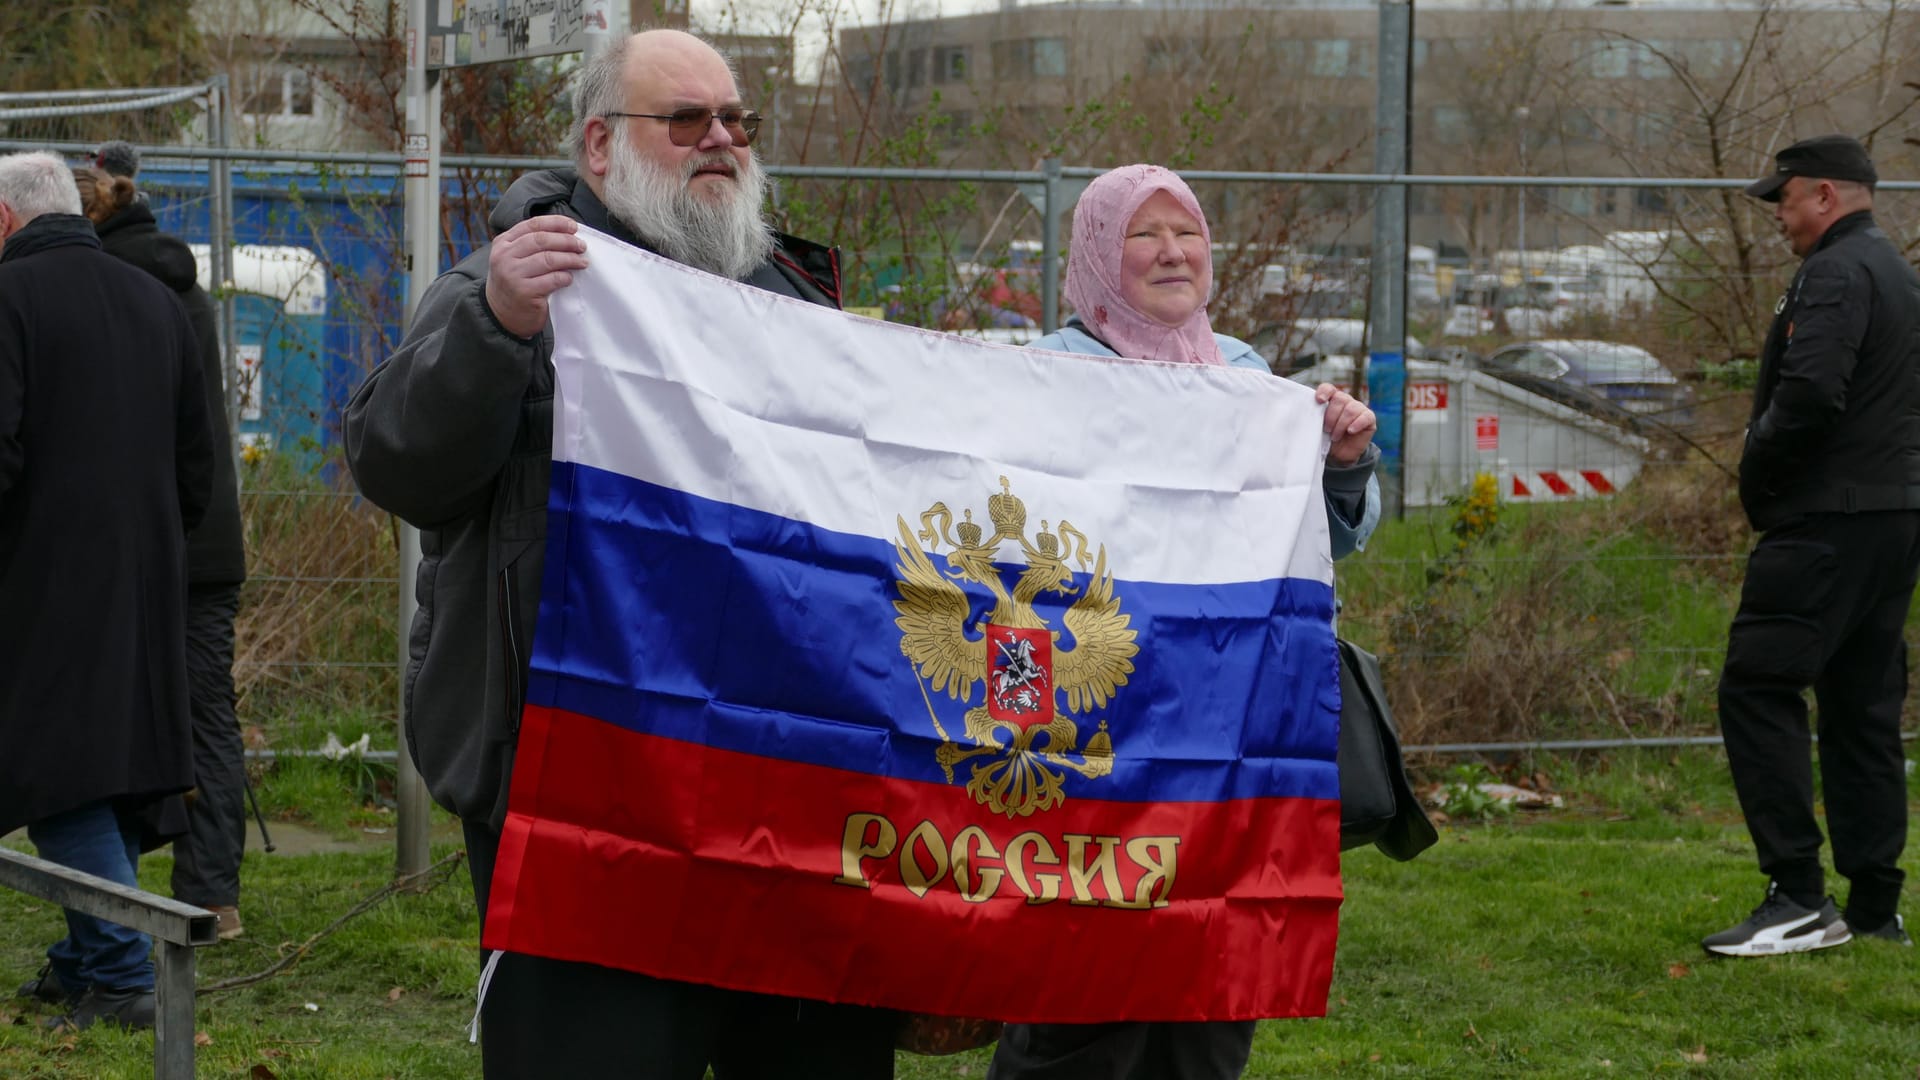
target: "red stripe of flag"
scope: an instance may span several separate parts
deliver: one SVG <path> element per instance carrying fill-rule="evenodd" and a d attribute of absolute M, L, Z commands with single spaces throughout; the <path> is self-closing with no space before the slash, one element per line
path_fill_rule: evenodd
<path fill-rule="evenodd" d="M 650 736 L 569 712 L 528 707 L 484 938 L 486 947 L 625 968 L 667 978 L 772 993 L 949 1014 L 1035 1021 L 1239 1019 L 1324 1014 L 1340 905 L 1336 800 L 1269 798 L 1216 802 L 1105 802 L 1070 794 L 1065 805 L 1023 818 L 989 814 L 963 788 L 791 762 Z"/>

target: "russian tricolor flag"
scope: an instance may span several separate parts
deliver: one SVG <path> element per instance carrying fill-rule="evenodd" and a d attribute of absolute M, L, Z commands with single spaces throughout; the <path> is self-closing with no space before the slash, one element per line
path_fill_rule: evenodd
<path fill-rule="evenodd" d="M 544 592 L 486 946 L 740 989 L 1012 1021 L 1205 1020 L 1323 1014 L 1340 903 L 1336 745 L 1338 691 L 1319 408 L 1306 388 L 1252 371 L 1087 358 L 985 345 L 850 316 L 704 275 L 587 231 L 591 267 L 553 299 L 557 399 Z"/>

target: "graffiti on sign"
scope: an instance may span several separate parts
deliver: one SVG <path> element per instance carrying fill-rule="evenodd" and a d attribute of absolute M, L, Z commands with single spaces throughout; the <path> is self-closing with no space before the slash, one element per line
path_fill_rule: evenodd
<path fill-rule="evenodd" d="M 608 0 L 434 0 L 429 4 L 428 67 L 442 68 L 582 51 L 586 46 L 589 34 L 605 32 L 609 25 Z"/>

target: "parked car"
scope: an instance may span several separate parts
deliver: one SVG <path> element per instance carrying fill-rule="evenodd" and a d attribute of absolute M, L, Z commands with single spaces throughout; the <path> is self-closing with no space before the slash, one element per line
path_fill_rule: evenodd
<path fill-rule="evenodd" d="M 1693 392 L 1648 351 L 1632 345 L 1591 340 L 1544 340 L 1518 343 L 1495 351 L 1485 361 L 1486 370 L 1503 377 L 1517 376 L 1516 381 L 1575 385 L 1630 413 L 1677 427 L 1690 419 Z"/>
<path fill-rule="evenodd" d="M 1353 356 L 1361 352 L 1367 333 L 1366 321 L 1353 318 L 1300 318 L 1288 323 L 1271 324 L 1257 331 L 1247 340 L 1278 374 L 1287 375 L 1310 366 L 1324 358 L 1334 356 Z M 1406 354 L 1415 359 L 1426 358 L 1426 347 L 1417 339 L 1410 336 L 1406 339 Z"/>

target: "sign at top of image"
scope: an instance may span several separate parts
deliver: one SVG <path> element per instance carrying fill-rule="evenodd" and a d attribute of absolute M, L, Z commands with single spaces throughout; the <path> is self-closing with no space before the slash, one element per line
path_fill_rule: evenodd
<path fill-rule="evenodd" d="M 581 51 L 586 48 L 590 34 L 608 32 L 610 0 L 428 0 L 427 68 L 439 69 Z"/>

